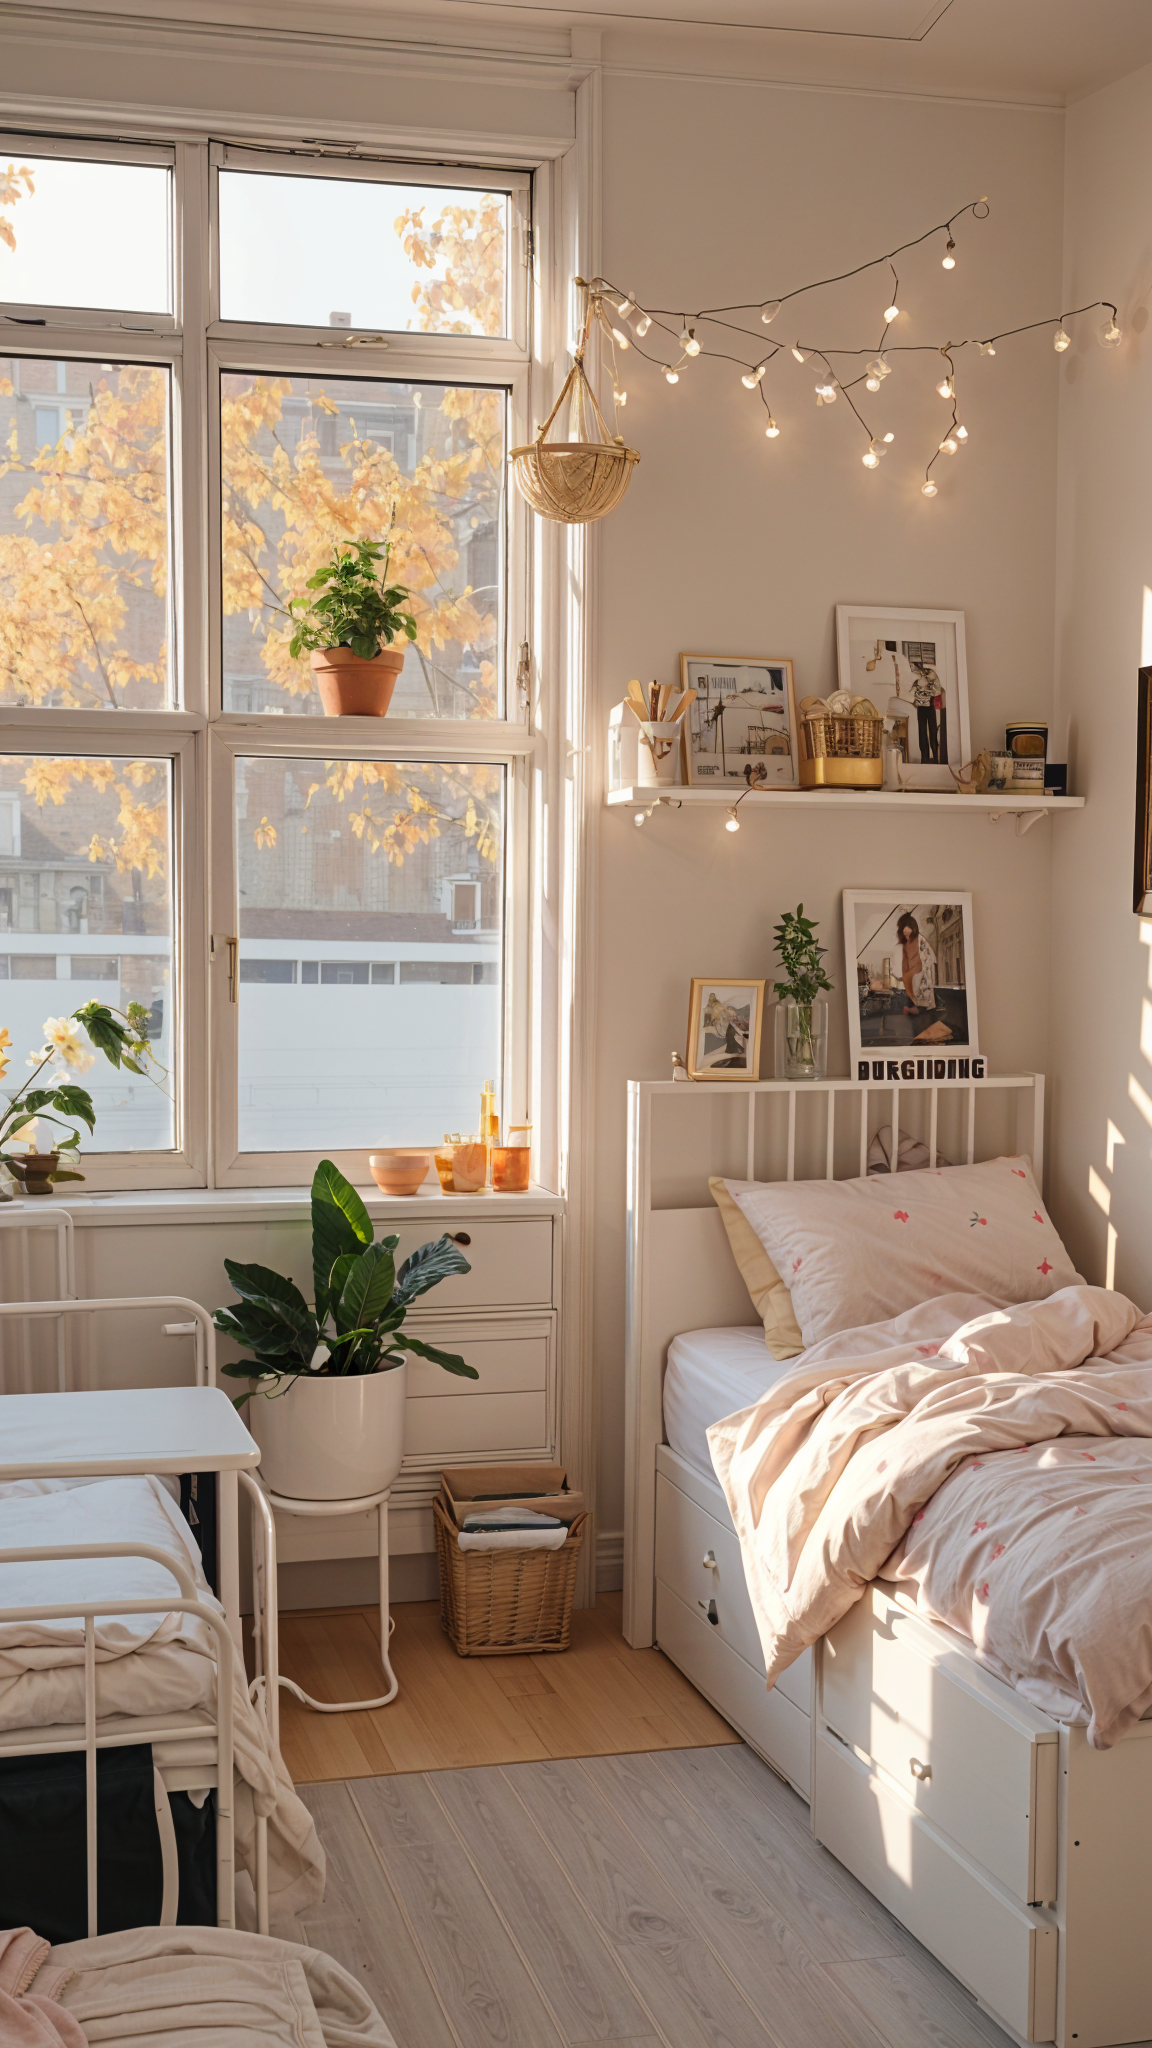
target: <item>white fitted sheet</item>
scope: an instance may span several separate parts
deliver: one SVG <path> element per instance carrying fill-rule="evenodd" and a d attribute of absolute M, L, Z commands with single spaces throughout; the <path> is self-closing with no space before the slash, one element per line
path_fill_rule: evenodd
<path fill-rule="evenodd" d="M 777 1362 L 768 1349 L 761 1324 L 702 1330 L 678 1335 L 670 1346 L 663 1388 L 663 1408 L 666 1439 L 670 1447 L 710 1478 L 716 1480 L 705 1432 L 713 1424 L 753 1403 L 795 1366 L 797 1361 Z"/>

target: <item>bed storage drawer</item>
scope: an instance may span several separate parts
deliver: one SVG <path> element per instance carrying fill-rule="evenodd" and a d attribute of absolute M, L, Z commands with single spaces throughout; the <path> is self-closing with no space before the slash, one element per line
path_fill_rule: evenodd
<path fill-rule="evenodd" d="M 763 1679 L 764 1660 L 744 1573 L 739 1542 L 718 1488 L 713 1489 L 724 1514 L 723 1522 L 663 1473 L 657 1473 L 656 1574 L 690 1610 L 706 1618 L 714 1633 Z M 806 1652 L 780 1679 L 777 1689 L 806 1714 L 810 1714 L 812 1653 Z M 707 1482 L 697 1481 L 695 1491 L 702 1491 Z"/>
<path fill-rule="evenodd" d="M 823 1721 L 850 1747 L 883 1770 L 910 1805 L 974 1859 L 1025 1905 L 1054 1902 L 1057 1882 L 1058 1733 L 1051 1722 L 949 1645 L 945 1637 L 903 1611 L 874 1586 L 826 1637 L 822 1659 L 821 1704 Z"/>
<path fill-rule="evenodd" d="M 811 1718 L 778 1691 L 767 1690 L 762 1669 L 754 1671 L 697 1611 L 688 1608 L 659 1578 L 656 1585 L 656 1642 L 733 1727 L 807 1800 L 811 1782 Z"/>
<path fill-rule="evenodd" d="M 1057 1927 L 1017 1903 L 939 1836 L 904 1798 L 823 1729 L 817 1737 L 812 1825 L 817 1838 L 994 2014 L 1026 2041 L 1050 2042 L 1056 2029 Z"/>

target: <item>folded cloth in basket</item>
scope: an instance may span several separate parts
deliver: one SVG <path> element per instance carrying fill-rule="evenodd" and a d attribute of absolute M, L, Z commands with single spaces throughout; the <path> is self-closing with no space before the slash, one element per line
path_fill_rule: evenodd
<path fill-rule="evenodd" d="M 328 1955 L 287 1941 L 216 1928 L 144 1928 L 53 1947 L 42 1975 L 67 1970 L 67 1981 L 55 1993 L 92 2048 L 223 2048 L 234 2042 L 237 2048 L 395 2048 L 395 2041 L 359 1982 Z"/>
<path fill-rule="evenodd" d="M 461 1550 L 528 1549 L 556 1549 L 562 1547 L 571 1532 L 565 1524 L 538 1529 L 504 1528 L 471 1531 L 466 1529 L 459 1532 L 456 1539 Z"/>
<path fill-rule="evenodd" d="M 215 1707 L 216 1637 L 204 1619 L 170 1609 L 179 1588 L 164 1567 L 145 1558 L 16 1562 L 0 1566 L 0 1609 L 65 1605 L 71 1600 L 156 1599 L 156 1611 L 137 1616 L 96 1618 L 97 1714 L 159 1716 Z M 172 1553 L 191 1566 L 198 1602 L 222 1612 L 203 1575 L 199 1550 L 175 1503 L 157 1479 L 133 1475 L 52 1493 L 0 1495 L 0 1550 L 140 1542 Z M 234 1661 L 234 1742 L 237 1860 L 251 1875 L 255 1870 L 255 1819 L 266 1816 L 269 1824 L 269 1891 L 273 1925 L 291 1926 L 291 1916 L 323 1895 L 324 1857 L 311 1817 L 297 1795 L 249 1694 L 242 1659 Z M 0 1733 L 84 1722 L 84 1630 L 79 1616 L 56 1621 L 0 1621 Z M 238 1908 L 250 1918 L 250 1902 L 241 1888 Z"/>
<path fill-rule="evenodd" d="M 463 1529 L 470 1533 L 487 1530 L 509 1529 L 530 1530 L 553 1529 L 564 1526 L 558 1517 L 547 1515 L 528 1508 L 518 1507 L 509 1507 L 490 1511 L 476 1511 L 465 1515 Z"/>

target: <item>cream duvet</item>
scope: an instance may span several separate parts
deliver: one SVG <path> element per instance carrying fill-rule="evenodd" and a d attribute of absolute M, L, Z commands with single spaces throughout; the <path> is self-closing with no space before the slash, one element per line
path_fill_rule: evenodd
<path fill-rule="evenodd" d="M 1152 1319 L 1116 1293 L 1075 1285 L 1033 1304 L 1004 1309 L 970 1296 L 942 1296 L 891 1321 L 829 1337 L 755 1404 L 709 1430 L 711 1452 L 741 1543 L 770 1683 L 844 1614 L 876 1576 L 903 1582 L 921 1611 L 970 1638 L 983 1662 L 1056 1717 L 1085 1722 L 1094 1747 L 1109 1748 L 1152 1702 Z"/>

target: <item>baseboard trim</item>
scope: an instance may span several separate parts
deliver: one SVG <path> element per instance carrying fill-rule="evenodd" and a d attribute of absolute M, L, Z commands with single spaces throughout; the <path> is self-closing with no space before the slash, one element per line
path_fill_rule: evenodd
<path fill-rule="evenodd" d="M 624 1535 L 622 1530 L 598 1533 L 596 1540 L 596 1591 L 601 1592 L 620 1590 L 623 1585 L 624 1548 Z"/>

